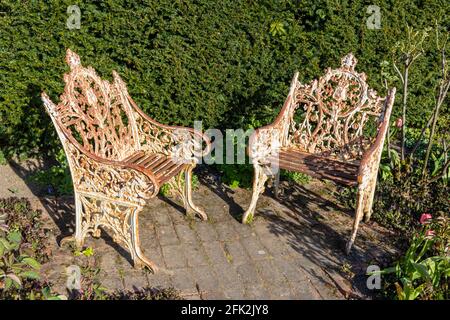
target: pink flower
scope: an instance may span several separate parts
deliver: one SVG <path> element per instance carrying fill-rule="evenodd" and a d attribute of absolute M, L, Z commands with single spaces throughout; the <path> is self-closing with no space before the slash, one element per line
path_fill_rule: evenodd
<path fill-rule="evenodd" d="M 436 233 L 432 230 L 427 230 L 425 234 L 425 237 L 429 239 L 433 237 L 435 234 Z"/>
<path fill-rule="evenodd" d="M 420 223 L 423 224 L 427 223 L 428 220 L 432 219 L 432 215 L 428 213 L 423 213 L 420 218 Z"/>
<path fill-rule="evenodd" d="M 403 126 L 403 122 L 402 118 L 397 118 L 395 122 L 395 126 L 398 128 L 401 128 Z"/>

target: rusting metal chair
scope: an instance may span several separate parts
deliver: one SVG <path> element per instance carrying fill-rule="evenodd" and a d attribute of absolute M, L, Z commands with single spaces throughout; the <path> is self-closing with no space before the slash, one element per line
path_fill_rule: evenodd
<path fill-rule="evenodd" d="M 275 195 L 278 196 L 279 168 L 308 174 L 317 178 L 330 180 L 345 186 L 357 186 L 356 211 L 351 236 L 345 248 L 348 254 L 354 242 L 360 221 L 364 215 L 367 222 L 370 218 L 372 205 L 381 155 L 395 96 L 395 87 L 389 90 L 387 97 L 383 98 L 378 97 L 376 92 L 368 88 L 365 75 L 354 70 L 357 61 L 353 55 L 349 54 L 342 59 L 340 68 L 332 70 L 328 69 L 324 76 L 305 85 L 298 82 L 298 72 L 294 75 L 288 96 L 281 111 L 273 123 L 264 127 L 257 129 L 250 139 L 248 151 L 254 167 L 253 194 L 248 210 L 244 213 L 242 222 L 247 223 L 252 220 L 258 197 L 264 190 L 264 186 L 268 176 L 275 179 Z M 374 125 L 373 130 L 376 134 L 370 136 L 366 129 L 371 121 Z"/>
<path fill-rule="evenodd" d="M 141 267 L 146 266 L 155 271 L 158 267 L 144 256 L 140 248 L 138 225 L 138 214 L 145 204 L 145 200 L 156 196 L 161 186 L 165 183 L 170 184 L 174 192 L 183 199 L 187 214 L 196 214 L 206 221 L 206 214 L 192 203 L 191 186 L 192 171 L 199 157 L 209 152 L 210 143 L 207 137 L 192 129 L 161 124 L 150 118 L 138 107 L 129 95 L 125 84 L 117 73 L 113 71 L 113 83 L 102 80 L 90 66 L 86 68 L 81 65 L 79 56 L 68 49 L 66 59 L 71 71 L 64 75 L 65 89 L 58 105 L 54 104 L 45 93 L 42 93 L 42 100 L 55 126 L 68 160 L 73 181 L 75 197 L 76 214 L 75 235 L 63 240 L 75 240 L 77 247 L 82 247 L 86 235 L 90 233 L 96 237 L 100 236 L 100 226 L 112 231 L 114 241 L 125 245 L 129 250 L 135 266 Z"/>

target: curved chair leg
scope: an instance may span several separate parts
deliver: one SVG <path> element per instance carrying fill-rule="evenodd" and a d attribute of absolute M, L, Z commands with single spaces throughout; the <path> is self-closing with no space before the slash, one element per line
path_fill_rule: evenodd
<path fill-rule="evenodd" d="M 368 189 L 366 193 L 366 197 L 364 207 L 364 221 L 367 222 L 369 221 L 372 213 L 372 206 L 375 192 L 376 188 L 377 179 L 376 175 L 371 182 Z"/>
<path fill-rule="evenodd" d="M 100 231 L 99 226 L 103 226 L 112 231 L 113 240 L 118 243 L 125 244 L 129 250 L 135 267 L 148 267 L 154 272 L 158 270 L 155 264 L 146 258 L 143 254 L 140 247 L 138 221 L 138 214 L 143 209 L 141 205 L 123 201 L 101 197 L 97 195 L 85 194 L 81 194 L 75 191 L 76 220 L 75 227 L 75 234 L 60 241 L 60 246 L 65 242 L 74 241 L 79 249 L 81 249 L 86 235 L 90 233 L 95 237 L 100 235 Z"/>
<path fill-rule="evenodd" d="M 185 177 L 184 190 L 184 194 L 183 198 L 187 215 L 192 216 L 193 214 L 197 214 L 201 219 L 205 221 L 207 220 L 207 216 L 205 212 L 199 207 L 194 204 L 192 198 L 192 171 L 194 168 L 194 166 L 189 166 L 184 172 Z"/>
<path fill-rule="evenodd" d="M 83 247 L 84 243 L 84 237 L 82 229 L 82 221 L 83 209 L 81 199 L 81 197 L 77 191 L 75 189 L 74 193 L 75 203 L 75 232 L 73 235 L 65 237 L 64 238 L 60 240 L 60 244 L 58 245 L 62 246 L 70 242 L 74 242 L 77 248 L 77 249 L 81 249 Z"/>
<path fill-rule="evenodd" d="M 129 244 L 131 256 L 135 267 L 138 268 L 148 267 L 150 269 L 154 272 L 158 271 L 158 269 L 154 263 L 145 257 L 141 250 L 139 236 L 138 215 L 142 208 L 140 207 L 134 207 L 136 208 L 131 208 L 132 212 L 131 214 L 129 227 L 130 229 L 130 244 Z"/>
<path fill-rule="evenodd" d="M 251 202 L 248 208 L 244 214 L 242 219 L 242 223 L 249 223 L 252 219 L 254 215 L 254 211 L 256 207 L 256 204 L 260 194 L 264 191 L 264 185 L 267 179 L 267 175 L 265 174 L 264 173 L 262 166 L 255 164 L 254 167 L 254 171 L 253 190 Z"/>
<path fill-rule="evenodd" d="M 350 238 L 346 246 L 346 254 L 349 254 L 355 240 L 359 225 L 359 224 L 362 219 L 364 211 L 364 205 L 365 193 L 363 189 L 359 188 L 358 189 L 357 200 L 356 204 L 355 215 L 353 226 Z"/>

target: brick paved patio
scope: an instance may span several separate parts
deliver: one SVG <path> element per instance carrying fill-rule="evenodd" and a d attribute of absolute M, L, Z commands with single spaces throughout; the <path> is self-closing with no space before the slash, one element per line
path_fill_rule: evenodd
<path fill-rule="evenodd" d="M 103 285 L 110 289 L 131 289 L 149 285 L 155 287 L 176 287 L 186 299 L 324 299 L 367 298 L 368 293 L 364 288 L 366 267 L 383 259 L 392 249 L 380 246 L 387 232 L 373 223 L 363 225 L 353 253 L 347 257 L 343 254 L 343 248 L 351 227 L 351 210 L 337 205 L 332 195 L 335 186 L 313 182 L 306 186 L 283 183 L 280 201 L 273 199 L 269 191 L 258 203 L 256 219 L 251 226 L 240 224 L 237 219 L 250 200 L 250 191 L 241 189 L 232 190 L 219 183 L 218 177 L 209 170 L 200 174 L 200 187 L 194 194 L 194 201 L 205 209 L 210 219 L 206 222 L 185 217 L 183 209 L 176 199 L 159 198 L 151 200 L 140 216 L 140 231 L 142 248 L 147 256 L 163 270 L 155 274 L 133 269 L 128 252 L 114 243 L 107 233 L 103 232 L 100 239 L 87 238 L 86 245 L 92 247 L 101 270 L 100 278 Z M 35 197 L 33 203 L 44 208 L 47 224 L 54 232 L 52 260 L 44 266 L 42 272 L 46 278 L 56 284 L 55 289 L 64 293 L 66 280 L 65 267 L 78 262 L 69 248 L 57 248 L 57 238 L 68 235 L 73 227 L 74 214 L 73 198 Z M 351 271 L 345 271 L 344 266 L 350 266 Z"/>

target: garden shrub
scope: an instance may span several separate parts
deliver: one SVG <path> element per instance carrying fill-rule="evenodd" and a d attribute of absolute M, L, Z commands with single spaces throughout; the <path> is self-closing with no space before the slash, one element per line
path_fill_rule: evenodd
<path fill-rule="evenodd" d="M 39 95 L 41 91 L 46 91 L 56 102 L 63 89 L 62 74 L 68 70 L 64 62 L 65 49 L 70 48 L 80 54 L 85 65 L 93 65 L 104 78 L 111 79 L 111 70 L 116 69 L 128 84 L 130 93 L 146 113 L 164 123 L 184 125 L 192 125 L 194 120 L 203 120 L 205 127 L 234 128 L 241 118 L 248 122 L 252 116 L 266 123 L 278 112 L 286 95 L 290 80 L 295 70 L 300 70 L 300 81 L 307 81 L 321 74 L 324 67 L 338 65 L 340 57 L 351 51 L 360 59 L 358 69 L 367 73 L 370 85 L 384 93 L 380 73 L 380 62 L 390 60 L 389 51 L 408 23 L 422 29 L 436 19 L 444 26 L 449 25 L 449 2 L 445 0 L 370 2 L 381 7 L 381 30 L 372 30 L 365 27 L 368 16 L 366 1 L 307 0 L 221 1 L 220 5 L 207 0 L 130 2 L 126 1 L 86 1 L 78 4 L 81 11 L 81 29 L 67 29 L 66 24 L 69 17 L 66 9 L 74 2 L 69 0 L 44 2 L 4 0 L 0 4 L 0 22 L 2 29 L 0 36 L 0 145 L 6 155 L 38 152 L 55 156 L 60 148 L 55 131 L 44 111 Z M 433 90 L 431 59 L 421 59 L 410 76 L 411 81 L 417 83 L 417 89 L 409 94 L 411 125 L 418 127 L 425 122 L 424 112 L 429 114 L 433 96 L 422 94 Z"/>
<path fill-rule="evenodd" d="M 410 236 L 412 231 L 417 227 L 417 222 L 421 213 L 428 212 L 435 214 L 450 213 L 450 204 L 448 197 L 450 190 L 448 186 L 444 181 L 440 180 L 431 183 L 420 176 L 419 170 L 414 170 L 411 163 L 407 163 L 393 169 L 393 175 L 391 179 L 384 180 L 380 179 L 377 187 L 373 209 L 373 216 L 376 221 L 387 227 L 397 229 L 405 236 Z"/>

